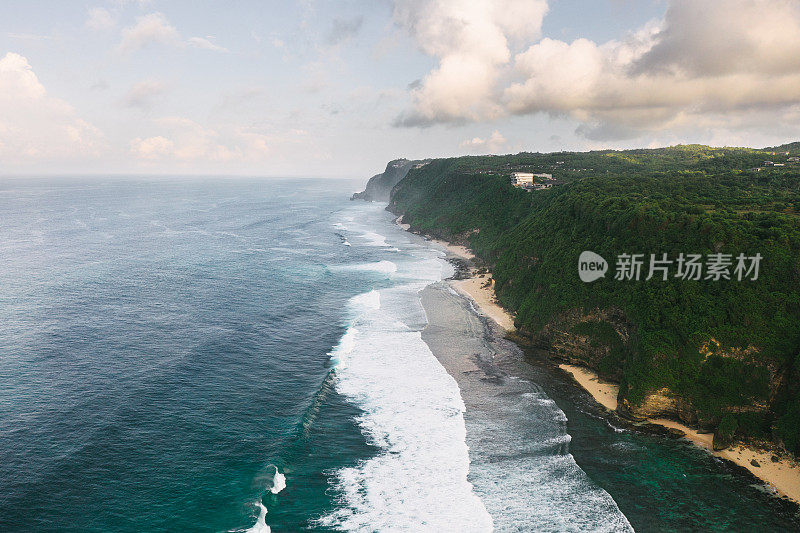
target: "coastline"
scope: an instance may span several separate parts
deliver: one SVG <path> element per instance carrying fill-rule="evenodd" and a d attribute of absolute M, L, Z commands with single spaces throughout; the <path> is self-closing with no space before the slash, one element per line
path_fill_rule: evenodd
<path fill-rule="evenodd" d="M 463 403 L 465 430 L 464 440 L 469 454 L 467 480 L 491 517 L 494 531 L 599 531 L 632 532 L 633 528 L 611 495 L 582 470 L 569 450 L 570 436 L 567 432 L 565 414 L 534 380 L 526 379 L 510 368 L 523 362 L 525 356 L 517 345 L 506 339 L 503 331 L 487 316 L 481 314 L 471 299 L 453 288 L 450 279 L 428 285 L 418 293 L 428 322 L 420 335 L 435 358 L 457 384 Z"/>
<path fill-rule="evenodd" d="M 473 263 L 475 256 L 470 249 L 464 246 L 457 245 L 441 240 L 431 238 L 429 241 L 438 245 L 452 258 L 457 258 L 466 262 L 466 273 L 461 279 L 452 279 L 448 281 L 449 285 L 461 294 L 467 297 L 475 303 L 478 311 L 491 319 L 505 332 L 513 332 L 515 328 L 513 315 L 499 304 L 494 293 L 494 282 L 490 274 L 480 274 L 476 272 Z M 406 231 L 410 231 L 410 225 L 402 223 L 402 217 L 398 217 L 395 222 L 400 227 Z"/>
<path fill-rule="evenodd" d="M 713 433 L 702 433 L 679 422 L 667 419 L 646 419 L 647 423 L 658 425 L 682 433 L 684 438 L 718 458 L 729 461 L 747 470 L 780 495 L 800 505 L 800 462 L 788 457 L 778 457 L 772 452 L 737 443 L 723 450 L 714 451 L 712 447 Z M 571 374 L 575 382 L 591 395 L 599 403 L 610 411 L 615 411 L 617 404 L 618 385 L 600 379 L 598 375 L 588 368 L 566 364 L 559 364 L 559 368 Z M 759 466 L 753 465 L 754 460 Z"/>
<path fill-rule="evenodd" d="M 712 447 L 712 434 L 700 432 L 681 423 L 666 419 L 649 419 L 645 422 L 666 428 L 681 434 L 683 438 L 720 459 L 729 461 L 747 470 L 778 495 L 786 498 L 800 506 L 800 462 L 789 456 L 778 457 L 772 452 L 737 443 L 723 450 L 714 451 Z M 483 315 L 489 318 L 504 332 L 512 332 L 514 328 L 513 315 L 499 305 L 494 292 L 493 281 L 488 273 L 487 278 L 477 277 L 472 262 L 475 256 L 468 248 L 435 239 L 429 240 L 445 249 L 449 256 L 464 260 L 468 263 L 468 275 L 463 279 L 448 279 L 448 284 L 461 294 L 469 298 Z M 619 385 L 601 380 L 597 374 L 588 368 L 565 364 L 558 364 L 560 368 L 572 376 L 574 382 L 591 395 L 595 401 L 611 412 L 616 412 Z M 409 231 L 411 226 L 402 223 L 402 216 L 395 221 L 402 228 Z"/>
<path fill-rule="evenodd" d="M 491 319 L 505 332 L 511 332 L 515 330 L 513 316 L 496 302 L 493 286 L 493 280 L 489 279 L 487 284 L 487 280 L 481 277 L 472 277 L 464 279 L 450 281 L 450 285 L 460 293 L 466 296 L 475 302 L 478 310 Z"/>

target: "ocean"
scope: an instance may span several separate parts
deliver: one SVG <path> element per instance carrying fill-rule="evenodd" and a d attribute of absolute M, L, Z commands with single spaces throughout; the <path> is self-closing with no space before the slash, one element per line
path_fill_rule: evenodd
<path fill-rule="evenodd" d="M 419 291 L 453 274 L 441 251 L 397 227 L 382 205 L 347 201 L 361 181 L 335 180 L 63 177 L 1 180 L 0 194 L 0 531 L 185 531 L 463 531 L 512 530 L 512 523 L 561 524 L 550 530 L 623 530 L 750 529 L 781 532 L 798 526 L 792 510 L 742 474 L 685 443 L 643 435 L 612 427 L 581 394 L 554 374 L 517 356 L 492 363 L 508 388 L 478 426 L 472 400 L 433 355 L 422 333 L 429 321 Z M 498 455 L 499 443 L 517 452 L 509 462 Z"/>

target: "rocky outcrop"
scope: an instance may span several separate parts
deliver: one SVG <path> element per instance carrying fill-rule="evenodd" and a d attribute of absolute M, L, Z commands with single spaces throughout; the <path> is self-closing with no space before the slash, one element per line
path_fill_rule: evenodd
<path fill-rule="evenodd" d="M 617 381 L 621 379 L 622 363 L 629 344 L 633 328 L 621 310 L 614 308 L 596 309 L 586 312 L 580 309 L 572 309 L 561 314 L 532 336 L 533 344 L 550 351 L 560 359 L 569 363 L 588 367 L 598 372 L 603 378 Z"/>
<path fill-rule="evenodd" d="M 631 404 L 627 399 L 623 399 L 621 409 L 628 415 L 633 418 L 639 419 L 658 418 L 678 418 L 678 401 L 667 388 L 663 388 L 649 394 L 638 404 Z"/>
<path fill-rule="evenodd" d="M 369 179 L 364 191 L 352 194 L 351 200 L 358 200 L 388 202 L 392 190 L 407 174 L 413 168 L 425 165 L 429 161 L 421 160 L 412 161 L 405 159 L 398 159 L 388 163 L 384 172 L 376 175 Z"/>

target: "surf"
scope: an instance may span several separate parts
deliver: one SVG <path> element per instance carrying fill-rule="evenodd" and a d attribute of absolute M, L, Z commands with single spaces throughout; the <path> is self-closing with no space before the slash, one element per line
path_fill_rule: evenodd
<path fill-rule="evenodd" d="M 380 450 L 376 456 L 363 460 L 355 466 L 333 472 L 333 487 L 339 504 L 338 508 L 317 520 L 318 525 L 353 531 L 381 531 L 405 527 L 420 531 L 487 531 L 492 529 L 492 519 L 467 480 L 469 462 L 463 413 L 465 408 L 456 382 L 439 363 L 421 338 L 420 331 L 412 329 L 381 303 L 381 291 L 373 290 L 350 299 L 350 307 L 354 317 L 350 327 L 332 356 L 337 362 L 334 370 L 336 390 L 363 410 L 357 421 L 368 441 Z M 420 284 L 410 284 L 393 289 L 404 291 L 409 302 L 416 298 Z"/>

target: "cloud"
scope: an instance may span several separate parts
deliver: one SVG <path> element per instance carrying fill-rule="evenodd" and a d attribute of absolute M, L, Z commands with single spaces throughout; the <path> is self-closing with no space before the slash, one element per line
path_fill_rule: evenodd
<path fill-rule="evenodd" d="M 728 0 L 724 3 L 707 0 L 674 0 L 666 14 L 662 28 L 655 37 L 653 46 L 634 62 L 636 73 L 656 73 L 675 72 L 700 77 L 726 75 L 736 73 L 755 73 L 773 75 L 800 68 L 800 4 L 794 0 Z"/>
<path fill-rule="evenodd" d="M 103 147 L 103 136 L 97 128 L 78 117 L 73 107 L 63 100 L 48 95 L 25 57 L 9 52 L 0 61 L 0 155 L 7 163 L 23 160 L 56 159 L 69 159 L 81 156 L 97 156 Z"/>
<path fill-rule="evenodd" d="M 157 12 L 138 17 L 134 25 L 127 27 L 122 30 L 122 38 L 118 48 L 122 53 L 127 53 L 155 44 L 170 45 L 177 46 L 180 42 L 180 35 L 176 28 L 171 24 L 162 13 Z"/>
<path fill-rule="evenodd" d="M 156 136 L 143 139 L 138 137 L 131 142 L 131 152 L 139 158 L 152 160 L 171 155 L 174 151 L 174 142 L 162 136 Z"/>
<path fill-rule="evenodd" d="M 488 138 L 481 138 L 477 137 L 460 142 L 459 147 L 473 153 L 497 153 L 506 145 L 507 141 L 503 135 L 496 129 Z"/>
<path fill-rule="evenodd" d="M 120 43 L 117 50 L 123 53 L 129 53 L 153 45 L 161 45 L 179 47 L 185 46 L 220 52 L 228 52 L 225 48 L 215 44 L 206 38 L 192 37 L 184 42 L 179 31 L 168 20 L 162 13 L 156 12 L 137 17 L 135 24 L 122 30 Z"/>
<path fill-rule="evenodd" d="M 571 42 L 545 38 L 518 50 L 508 62 L 503 59 L 503 43 L 528 38 L 515 33 L 508 24 L 492 19 L 495 41 L 487 40 L 483 60 L 470 53 L 475 47 L 452 30 L 452 39 L 423 48 L 441 61 L 423 80 L 421 87 L 411 91 L 415 106 L 399 120 L 403 125 L 424 125 L 432 123 L 487 120 L 499 116 L 545 113 L 554 116 L 567 116 L 579 122 L 578 134 L 597 140 L 632 138 L 642 133 L 703 127 L 719 128 L 720 118 L 748 127 L 770 121 L 775 110 L 786 110 L 800 101 L 800 4 L 792 0 L 670 0 L 664 19 L 652 22 L 621 38 L 601 44 L 582 37 Z M 460 75 L 447 75 L 450 62 L 460 63 Z M 406 23 L 419 41 L 426 33 Z"/>
<path fill-rule="evenodd" d="M 299 154 L 305 159 L 315 159 L 321 156 L 323 150 L 315 145 L 315 137 L 305 130 L 295 127 L 276 132 L 272 127 L 244 126 L 231 122 L 226 122 L 204 125 L 184 117 L 172 116 L 155 119 L 150 122 L 151 135 L 133 138 L 129 144 L 129 153 L 146 165 L 160 165 L 173 164 L 190 169 L 229 168 L 239 168 L 245 163 L 259 164 L 287 158 L 291 154 Z"/>
<path fill-rule="evenodd" d="M 151 109 L 157 99 L 166 92 L 166 88 L 164 84 L 157 80 L 149 79 L 134 84 L 127 93 L 122 100 L 122 106 L 133 108 L 138 108 L 146 110 Z"/>
<path fill-rule="evenodd" d="M 326 39 L 326 43 L 329 45 L 336 45 L 349 40 L 358 34 L 363 23 L 363 16 L 359 16 L 351 19 L 344 19 L 338 18 L 334 19 L 331 30 Z"/>
<path fill-rule="evenodd" d="M 616 139 L 636 136 L 639 132 L 697 126 L 723 114 L 730 121 L 734 115 L 758 121 L 761 110 L 792 105 L 800 101 L 800 5 L 786 0 L 731 0 L 723 4 L 712 0 L 674 0 L 670 5 L 664 20 L 644 27 L 622 40 L 602 44 L 580 39 L 568 44 L 560 41 L 543 40 L 515 58 L 515 68 L 526 80 L 511 85 L 504 93 L 504 105 L 513 114 L 544 112 L 566 114 L 582 122 L 578 132 L 591 139 Z"/>
<path fill-rule="evenodd" d="M 85 25 L 90 29 L 98 31 L 107 30 L 113 28 L 116 24 L 116 18 L 106 9 L 98 7 L 89 9 L 87 19 Z"/>
<path fill-rule="evenodd" d="M 140 8 L 152 3 L 152 0 L 113 0 L 113 3 L 119 7 L 123 7 L 129 4 L 137 4 Z"/>
<path fill-rule="evenodd" d="M 460 2 L 453 0 L 395 0 L 393 16 L 396 24 L 407 31 L 415 40 L 422 51 L 438 59 L 438 65 L 423 78 L 418 87 L 412 89 L 413 108 L 399 118 L 398 123 L 409 126 L 422 126 L 440 122 L 476 121 L 498 116 L 502 111 L 496 100 L 496 89 L 503 67 L 508 64 L 512 56 L 512 48 L 516 43 L 538 37 L 547 5 L 546 0 L 476 0 L 469 2 Z"/>
<path fill-rule="evenodd" d="M 225 48 L 217 45 L 207 39 L 199 37 L 192 37 L 187 40 L 187 44 L 192 47 L 214 51 L 221 52 L 227 52 L 229 51 Z"/>
<path fill-rule="evenodd" d="M 9 38 L 28 41 L 44 41 L 51 40 L 54 38 L 50 35 L 46 35 L 27 33 L 20 33 L 10 32 L 6 34 Z"/>
<path fill-rule="evenodd" d="M 146 138 L 135 138 L 130 145 L 131 153 L 139 158 L 147 160 L 156 160 L 169 159 L 185 162 L 205 161 L 210 162 L 224 162 L 242 158 L 243 152 L 240 147 L 222 142 L 220 134 L 212 128 L 205 127 L 194 121 L 181 117 L 166 117 L 154 121 L 154 125 L 164 133 Z"/>

